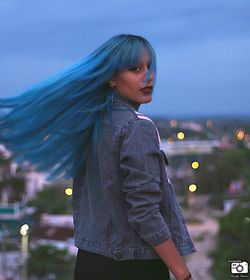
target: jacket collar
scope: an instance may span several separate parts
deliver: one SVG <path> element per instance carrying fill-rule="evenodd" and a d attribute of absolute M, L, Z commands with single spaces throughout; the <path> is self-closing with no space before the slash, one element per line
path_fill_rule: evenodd
<path fill-rule="evenodd" d="M 138 107 L 133 106 L 130 102 L 121 96 L 117 93 L 115 91 L 114 96 L 114 102 L 119 104 L 121 105 L 125 105 L 127 108 L 127 105 L 130 109 L 138 111 L 137 110 L 140 108 Z"/>

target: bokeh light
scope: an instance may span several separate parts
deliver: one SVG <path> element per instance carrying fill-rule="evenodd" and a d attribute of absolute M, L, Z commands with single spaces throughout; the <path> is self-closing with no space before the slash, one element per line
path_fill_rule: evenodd
<path fill-rule="evenodd" d="M 242 141 L 244 139 L 245 133 L 242 129 L 238 129 L 240 130 L 237 130 L 236 135 L 237 140 Z"/>
<path fill-rule="evenodd" d="M 196 184 L 191 184 L 191 186 L 190 184 L 188 188 L 190 192 L 195 192 L 197 189 L 198 188 Z"/>
<path fill-rule="evenodd" d="M 198 169 L 200 165 L 198 161 L 193 161 L 191 165 L 193 169 Z"/>
<path fill-rule="evenodd" d="M 167 140 L 168 145 L 169 144 L 173 144 L 174 142 L 174 138 L 172 137 L 168 137 Z"/>
<path fill-rule="evenodd" d="M 249 134 L 245 134 L 244 139 L 244 140 L 248 142 L 249 140 L 250 142 L 250 135 Z"/>
<path fill-rule="evenodd" d="M 73 193 L 73 191 L 71 187 L 68 187 L 67 189 L 66 187 L 64 191 L 67 196 L 71 196 Z"/>
<path fill-rule="evenodd" d="M 177 120 L 173 119 L 171 120 L 170 121 L 170 127 L 174 128 L 177 127 Z"/>
<path fill-rule="evenodd" d="M 183 132 L 179 132 L 177 133 L 177 137 L 179 140 L 183 140 L 185 138 L 185 134 Z"/>
<path fill-rule="evenodd" d="M 244 220 L 245 223 L 249 223 L 250 222 L 250 218 L 249 217 L 245 217 Z"/>

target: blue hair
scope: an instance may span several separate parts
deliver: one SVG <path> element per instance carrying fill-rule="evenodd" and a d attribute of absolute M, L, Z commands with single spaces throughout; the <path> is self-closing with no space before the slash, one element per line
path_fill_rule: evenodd
<path fill-rule="evenodd" d="M 75 176 L 77 172 L 83 168 L 87 155 L 89 140 L 96 147 L 97 139 L 101 129 L 102 117 L 105 110 L 111 110 L 114 94 L 109 85 L 109 80 L 122 70 L 131 68 L 138 65 L 145 50 L 150 57 L 150 67 L 145 79 L 149 78 L 150 74 L 156 72 L 156 60 L 155 53 L 151 45 L 141 36 L 122 34 L 113 37 L 84 59 L 70 66 L 61 72 L 41 82 L 34 85 L 15 97 L 0 99 L 0 141 L 13 155 L 13 159 L 18 163 L 28 162 L 36 167 L 37 171 L 50 173 L 49 180 L 60 178 L 70 178 Z"/>

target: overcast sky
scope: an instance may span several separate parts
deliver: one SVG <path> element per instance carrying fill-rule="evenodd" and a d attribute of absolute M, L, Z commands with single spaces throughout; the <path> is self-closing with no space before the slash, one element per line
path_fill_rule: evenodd
<path fill-rule="evenodd" d="M 12 96 L 17 94 L 34 83 L 42 80 L 69 65 L 83 58 L 112 36 L 119 33 L 130 33 L 145 36 L 152 44 L 156 50 L 158 62 L 158 73 L 153 102 L 147 105 L 142 106 L 142 111 L 150 115 L 160 115 L 174 117 L 184 115 L 188 117 L 195 115 L 203 116 L 228 115 L 250 115 L 250 0 L 185 0 L 179 1 L 173 0 L 137 1 L 133 0 L 121 1 L 113 0 L 109 1 L 51 0 L 36 1 L 32 0 L 0 0 L 1 33 L 0 38 L 0 97 Z"/>

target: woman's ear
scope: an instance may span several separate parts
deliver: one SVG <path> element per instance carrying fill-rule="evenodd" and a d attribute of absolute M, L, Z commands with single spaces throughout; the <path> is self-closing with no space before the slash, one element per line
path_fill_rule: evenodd
<path fill-rule="evenodd" d="M 116 86 L 115 79 L 113 78 L 109 80 L 109 84 L 111 88 L 114 88 Z"/>

